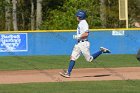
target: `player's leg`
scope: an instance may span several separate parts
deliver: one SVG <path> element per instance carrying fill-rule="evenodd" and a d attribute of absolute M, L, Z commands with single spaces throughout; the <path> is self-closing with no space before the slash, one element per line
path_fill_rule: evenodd
<path fill-rule="evenodd" d="M 68 78 L 69 77 L 70 77 L 73 67 L 74 69 L 75 63 L 75 62 L 79 57 L 81 53 L 80 49 L 78 45 L 78 44 L 74 46 L 71 56 L 68 68 L 67 72 L 63 74 L 63 76 Z"/>
<path fill-rule="evenodd" d="M 106 48 L 102 47 L 100 47 L 100 50 L 93 54 L 92 53 L 93 59 L 95 59 L 101 55 L 103 53 L 110 53 L 110 50 Z"/>
<path fill-rule="evenodd" d="M 86 60 L 86 61 L 90 62 L 94 59 L 93 58 L 90 54 L 90 48 L 89 50 L 90 46 L 90 43 L 87 41 L 80 43 L 80 49 Z"/>
<path fill-rule="evenodd" d="M 102 51 L 100 50 L 95 53 L 93 55 L 92 53 L 93 59 L 95 59 L 101 55 L 102 53 Z"/>
<path fill-rule="evenodd" d="M 75 64 L 75 61 L 80 57 L 81 53 L 80 49 L 78 44 L 76 45 L 75 45 L 73 50 L 71 56 L 68 69 L 68 74 L 70 75 Z"/>
<path fill-rule="evenodd" d="M 95 53 L 91 55 L 90 54 L 90 50 L 89 52 L 90 47 L 90 43 L 88 41 L 84 41 L 86 42 L 80 43 L 80 49 L 86 60 L 89 62 L 93 61 L 93 59 L 95 59 L 101 55 L 103 53 L 110 53 L 110 50 L 106 48 L 102 47 L 100 47 L 100 50 Z"/>
<path fill-rule="evenodd" d="M 140 49 L 139 49 L 137 54 L 136 57 L 139 62 L 140 60 Z"/>

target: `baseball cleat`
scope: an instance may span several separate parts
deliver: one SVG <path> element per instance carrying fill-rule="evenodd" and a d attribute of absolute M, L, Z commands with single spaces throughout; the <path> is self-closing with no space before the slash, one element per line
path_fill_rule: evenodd
<path fill-rule="evenodd" d="M 110 53 L 112 52 L 108 49 L 103 47 L 100 47 L 100 50 L 104 53 Z"/>
<path fill-rule="evenodd" d="M 66 72 L 59 72 L 60 75 L 66 78 L 70 78 L 70 75 Z"/>

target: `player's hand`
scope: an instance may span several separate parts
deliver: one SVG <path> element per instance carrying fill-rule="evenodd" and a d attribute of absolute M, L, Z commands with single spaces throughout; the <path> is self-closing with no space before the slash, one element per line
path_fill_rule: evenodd
<path fill-rule="evenodd" d="M 80 35 L 73 35 L 73 39 L 80 39 Z"/>

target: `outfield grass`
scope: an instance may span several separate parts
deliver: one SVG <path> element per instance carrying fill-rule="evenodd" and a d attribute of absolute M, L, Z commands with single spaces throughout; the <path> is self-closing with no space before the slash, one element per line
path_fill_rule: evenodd
<path fill-rule="evenodd" d="M 140 80 L 128 80 L 126 81 L 93 81 L 73 82 L 45 83 L 38 83 L 18 84 L 0 84 L 0 93 L 140 93 L 140 89 L 139 88 L 140 84 Z M 13 56 L 9 57 L 0 57 L 0 70 L 18 70 L 45 69 L 60 69 L 67 68 L 67 67 L 69 63 L 69 56 L 14 56 L 16 57 Z M 95 61 L 99 62 L 94 64 L 90 63 L 87 63 L 83 57 L 80 57 L 77 61 L 75 68 L 88 68 L 107 67 L 139 67 L 140 65 L 140 63 L 136 60 L 135 55 L 102 55 Z"/>
<path fill-rule="evenodd" d="M 0 85 L 0 93 L 140 93 L 140 88 L 139 90 L 140 82 L 140 81 L 136 80 L 134 81 L 92 81 L 84 82 L 86 81 L 80 82 L 69 82 L 53 83 L 38 83 L 22 84 L 18 84 L 4 85 Z"/>
<path fill-rule="evenodd" d="M 69 56 L 12 56 L 8 57 L 0 57 L 0 70 L 21 70 L 38 69 L 63 69 L 67 68 L 67 67 L 69 63 Z M 78 59 L 76 63 L 75 68 L 89 68 L 106 67 L 132 67 L 136 66 L 136 67 L 140 66 L 140 63 L 136 60 L 135 55 L 101 55 L 96 61 L 99 63 L 92 64 L 85 61 L 84 57 L 80 57 L 80 59 Z"/>

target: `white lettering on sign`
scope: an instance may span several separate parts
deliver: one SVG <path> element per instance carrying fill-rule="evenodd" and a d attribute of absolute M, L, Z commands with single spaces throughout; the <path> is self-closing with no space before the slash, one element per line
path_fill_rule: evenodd
<path fill-rule="evenodd" d="M 124 36 L 125 35 L 125 31 L 123 30 L 113 30 L 112 33 L 113 36 Z"/>
<path fill-rule="evenodd" d="M 26 39 L 27 35 L 26 37 L 27 34 L 1 34 L 0 37 L 0 52 L 13 52 L 22 51 L 26 51 L 27 50 L 27 46 L 26 43 L 27 43 Z"/>

